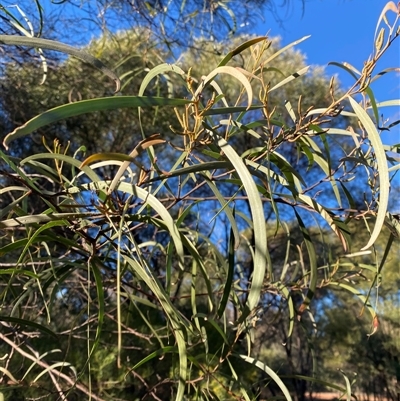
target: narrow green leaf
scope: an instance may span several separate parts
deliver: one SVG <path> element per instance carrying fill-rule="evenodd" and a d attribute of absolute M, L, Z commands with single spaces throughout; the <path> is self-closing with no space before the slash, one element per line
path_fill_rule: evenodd
<path fill-rule="evenodd" d="M 375 153 L 378 166 L 379 180 L 379 208 L 377 214 L 376 222 L 370 239 L 366 245 L 361 250 L 367 249 L 374 244 L 380 233 L 384 223 L 389 201 L 390 181 L 385 151 L 379 134 L 374 123 L 366 112 L 353 98 L 349 97 L 351 105 L 357 116 L 364 127 Z"/>
<path fill-rule="evenodd" d="M 168 353 L 176 353 L 179 349 L 175 346 L 167 346 L 165 347 L 157 350 L 148 355 L 132 367 L 131 371 L 135 371 L 136 370 L 141 366 L 152 359 L 164 355 Z"/>
<path fill-rule="evenodd" d="M 13 276 L 18 275 L 24 275 L 34 279 L 37 280 L 40 278 L 38 275 L 28 270 L 26 270 L 20 269 L 16 267 L 15 268 L 11 268 L 7 269 L 1 268 L 0 271 L 0 275 L 9 275 Z"/>
<path fill-rule="evenodd" d="M 29 248 L 41 233 L 46 230 L 53 227 L 59 227 L 71 225 L 69 223 L 64 220 L 54 220 L 56 221 L 51 221 L 42 226 L 37 230 L 36 229 L 34 233 L 33 234 L 28 240 L 24 248 L 20 254 L 19 257 L 19 261 L 21 261 L 28 250 Z"/>
<path fill-rule="evenodd" d="M 51 365 L 44 369 L 36 376 L 32 382 L 33 383 L 37 382 L 42 376 L 49 372 L 51 372 L 56 369 L 54 368 L 61 367 L 65 367 L 70 366 L 72 365 L 68 362 L 64 361 L 60 362 L 57 362 Z"/>
<path fill-rule="evenodd" d="M 300 77 L 306 73 L 307 73 L 310 67 L 311 66 L 307 66 L 296 72 L 292 74 L 274 86 L 268 90 L 268 94 L 269 93 L 275 90 L 292 81 Z"/>
<path fill-rule="evenodd" d="M 370 303 L 368 301 L 367 297 L 359 290 L 347 284 L 340 282 L 329 282 L 330 287 L 331 286 L 335 286 L 340 287 L 347 290 L 359 298 L 363 304 L 364 305 L 366 306 L 369 311 L 371 315 L 373 320 L 376 319 L 376 313 L 374 309 Z"/>
<path fill-rule="evenodd" d="M 80 168 L 81 161 L 69 156 L 63 154 L 53 153 L 41 153 L 39 154 L 35 154 L 28 157 L 22 160 L 20 163 L 21 167 L 26 164 L 30 164 L 31 161 L 43 159 L 58 160 L 65 162 L 73 166 L 73 167 Z M 83 166 L 81 169 L 88 177 L 91 181 L 95 182 L 101 180 L 92 169 L 88 166 Z"/>
<path fill-rule="evenodd" d="M 182 77 L 186 77 L 186 74 L 181 68 L 176 65 L 164 63 L 155 67 L 149 71 L 142 81 L 139 89 L 138 96 L 143 96 L 144 92 L 148 85 L 151 81 L 154 78 L 158 75 L 163 74 L 167 72 L 174 72 L 182 76 Z"/>
<path fill-rule="evenodd" d="M 383 70 L 378 73 L 372 78 L 371 77 L 370 83 L 372 83 L 379 79 L 383 76 L 390 72 L 400 72 L 400 68 L 398 67 L 391 67 L 393 68 L 388 68 Z"/>
<path fill-rule="evenodd" d="M 0 316 L 0 321 L 16 324 L 23 326 L 31 327 L 47 334 L 48 334 L 57 340 L 59 340 L 58 336 L 51 330 L 48 328 L 40 324 L 34 322 L 30 320 L 18 318 L 10 316 Z"/>
<path fill-rule="evenodd" d="M 392 99 L 394 100 L 389 100 L 376 103 L 376 106 L 379 107 L 384 107 L 393 106 L 397 107 L 400 106 L 400 99 Z M 369 106 L 368 109 L 369 109 L 373 106 Z"/>
<path fill-rule="evenodd" d="M 25 188 L 23 189 L 25 193 L 21 196 L 10 203 L 6 206 L 0 209 L 0 219 L 1 219 L 7 215 L 14 211 L 14 208 L 21 204 L 22 201 L 30 195 L 28 188 Z"/>
<path fill-rule="evenodd" d="M 375 120 L 375 124 L 379 124 L 379 113 L 375 97 L 373 92 L 371 88 L 370 87 L 366 87 L 368 88 L 365 88 L 365 92 L 366 92 L 370 100 L 372 110 L 373 110 Z"/>
<path fill-rule="evenodd" d="M 252 357 L 246 355 L 238 354 L 233 353 L 232 355 L 233 355 L 240 358 L 244 360 L 250 364 L 255 366 L 257 367 L 263 371 L 272 378 L 279 387 L 283 393 L 287 401 L 292 401 L 292 399 L 289 391 L 283 382 L 277 374 L 269 367 L 265 364 L 258 360 Z"/>
<path fill-rule="evenodd" d="M 290 338 L 293 332 L 294 327 L 295 315 L 295 310 L 293 300 L 291 296 L 290 291 L 283 283 L 279 282 L 275 284 L 276 286 L 286 299 L 288 303 L 289 313 L 289 327 L 288 331 L 287 338 Z"/>
<path fill-rule="evenodd" d="M 346 390 L 345 388 L 328 381 L 322 380 L 318 378 L 308 376 L 300 375 L 281 375 L 281 378 L 290 379 L 295 379 L 307 381 L 314 383 L 320 384 L 329 388 L 331 388 L 340 391 L 345 392 Z"/>
<path fill-rule="evenodd" d="M 98 308 L 97 319 L 98 324 L 97 324 L 95 340 L 94 341 L 90 351 L 90 356 L 93 355 L 100 343 L 101 337 L 102 327 L 104 322 L 105 306 L 104 291 L 102 277 L 99 269 L 96 263 L 99 261 L 95 258 L 90 266 L 94 276 L 95 280 L 97 296 L 96 307 Z M 100 262 L 100 266 L 102 265 Z"/>
<path fill-rule="evenodd" d="M 134 195 L 141 199 L 150 206 L 159 214 L 161 218 L 165 223 L 169 234 L 173 240 L 175 245 L 176 250 L 182 262 L 184 257 L 184 250 L 180 235 L 174 220 L 171 215 L 162 203 L 156 198 L 152 194 L 148 193 L 145 189 L 135 186 L 125 182 L 120 182 L 118 186 L 118 190 Z"/>
<path fill-rule="evenodd" d="M 10 379 L 12 383 L 17 383 L 20 382 L 16 379 L 15 378 L 9 370 L 1 366 L 0 367 L 0 372 L 1 372 L 5 375 Z M 4 398 L 3 393 L 0 392 L 0 401 L 4 401 Z M 17 388 L 20 386 L 14 386 L 13 384 L 13 388 Z M 11 386 L 7 384 L 6 386 L 9 388 Z"/>
<path fill-rule="evenodd" d="M 266 265 L 271 265 L 267 244 L 267 240 L 263 207 L 257 187 L 249 171 L 240 157 L 236 152 L 223 138 L 219 138 L 218 144 L 235 169 L 241 180 L 248 196 L 254 227 L 255 248 L 254 267 L 253 278 L 247 302 L 248 307 L 250 311 L 257 306 L 265 277 Z"/>
<path fill-rule="evenodd" d="M 302 304 L 299 309 L 300 314 L 304 312 L 308 307 L 312 300 L 315 295 L 317 280 L 317 260 L 314 245 L 310 235 L 300 216 L 294 208 L 295 214 L 302 234 L 305 242 L 309 257 L 310 269 L 310 279 L 307 292 Z"/>
<path fill-rule="evenodd" d="M 286 51 L 291 48 L 297 45 L 311 37 L 311 35 L 307 35 L 283 47 L 273 54 L 263 62 L 264 65 L 268 65 L 269 62 L 278 57 L 278 56 Z"/>
<path fill-rule="evenodd" d="M 361 74 L 361 73 L 349 64 L 347 63 L 329 62 L 328 65 L 333 65 L 343 69 L 347 72 L 356 80 L 358 79 Z"/>
<path fill-rule="evenodd" d="M 234 56 L 239 54 L 245 50 L 253 45 L 262 41 L 266 41 L 268 38 L 267 36 L 263 36 L 261 37 L 257 37 L 249 40 L 243 43 L 239 46 L 233 50 L 228 53 L 220 62 L 217 67 L 220 67 L 225 66 Z"/>
<path fill-rule="evenodd" d="M 302 201 L 309 206 L 324 219 L 339 238 L 345 251 L 349 250 L 349 231 L 346 225 L 342 222 L 336 217 L 327 209 L 321 205 L 314 199 L 306 195 L 298 194 L 298 199 Z"/>
<path fill-rule="evenodd" d="M 211 318 L 207 315 L 203 313 L 198 313 L 198 314 L 194 316 L 194 317 L 203 319 L 215 328 L 215 329 L 219 334 L 223 340 L 226 345 L 229 345 L 229 342 L 227 337 L 225 333 L 221 328 L 219 324 L 215 320 Z"/>
<path fill-rule="evenodd" d="M 223 295 L 218 309 L 217 316 L 219 319 L 225 311 L 226 306 L 228 302 L 233 280 L 234 273 L 235 253 L 234 233 L 231 227 L 229 242 L 228 259 L 226 266 L 227 273 L 226 278 L 224 284 Z"/>
<path fill-rule="evenodd" d="M 285 103 L 285 107 L 290 117 L 295 124 L 297 120 L 297 118 L 295 114 L 292 106 L 289 100 L 286 100 Z"/>
<path fill-rule="evenodd" d="M 189 328 L 190 326 L 189 322 L 179 313 L 171 302 L 168 296 L 159 283 L 157 277 L 151 274 L 149 267 L 143 267 L 133 259 L 123 254 L 122 256 L 138 275 L 149 287 L 161 304 L 171 324 L 176 342 L 177 342 L 179 358 L 179 369 L 178 388 L 176 398 L 177 401 L 183 400 L 187 374 L 187 354 L 186 343 L 183 332 L 183 327 Z"/>
<path fill-rule="evenodd" d="M 29 240 L 28 238 L 21 238 L 23 239 L 16 240 L 12 242 L 11 242 L 4 246 L 0 248 L 0 256 L 3 256 L 22 247 L 25 247 Z"/>
<path fill-rule="evenodd" d="M 123 108 L 149 107 L 156 106 L 179 106 L 191 103 L 191 100 L 156 97 L 122 96 L 117 96 L 113 97 L 109 97 L 86 100 L 79 101 L 59 106 L 38 115 L 16 129 L 5 137 L 3 144 L 7 150 L 11 141 L 25 136 L 33 132 L 42 127 L 70 117 L 76 116 L 97 111 L 111 110 Z"/>
<path fill-rule="evenodd" d="M 60 225 L 69 225 L 68 219 L 80 218 L 97 216 L 100 217 L 103 215 L 96 213 L 84 212 L 86 213 L 56 213 L 48 215 L 43 214 L 37 215 L 32 215 L 17 217 L 10 219 L 4 220 L 0 222 L 0 228 L 6 228 L 22 226 L 28 224 L 39 224 L 46 223 L 52 221 L 57 221 L 61 219 L 66 219 L 59 222 Z"/>
<path fill-rule="evenodd" d="M 265 107 L 262 105 L 254 105 L 249 107 L 239 106 L 226 107 L 212 108 L 208 110 L 203 112 L 204 117 L 205 116 L 218 115 L 225 115 L 235 113 L 241 113 L 245 112 L 249 110 L 259 110 Z"/>
<path fill-rule="evenodd" d="M 218 67 L 206 76 L 195 92 L 194 96 L 195 100 L 198 96 L 204 89 L 214 78 L 218 74 L 222 73 L 230 75 L 237 79 L 244 87 L 247 93 L 248 99 L 248 104 L 245 110 L 247 110 L 251 108 L 253 97 L 253 91 L 249 81 L 245 75 L 238 69 L 233 67 L 227 66 L 221 66 L 223 67 Z"/>
<path fill-rule="evenodd" d="M 351 394 L 352 396 L 351 389 L 351 385 L 349 380 L 346 374 L 340 369 L 338 369 L 343 376 L 346 384 L 346 397 L 347 401 L 351 401 Z"/>
<path fill-rule="evenodd" d="M 29 37 L 13 35 L 0 35 L 0 43 L 7 45 L 27 46 L 32 47 L 53 50 L 69 54 L 83 61 L 92 65 L 96 68 L 115 81 L 116 87 L 116 92 L 118 92 L 120 88 L 120 81 L 117 75 L 109 69 L 99 60 L 89 54 L 88 53 L 57 41 L 50 40 L 34 37 Z"/>

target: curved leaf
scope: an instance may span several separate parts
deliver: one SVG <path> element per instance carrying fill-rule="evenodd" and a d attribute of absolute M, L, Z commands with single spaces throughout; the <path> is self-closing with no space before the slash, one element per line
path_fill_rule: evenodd
<path fill-rule="evenodd" d="M 253 93 L 252 88 L 248 80 L 245 75 L 236 68 L 228 66 L 222 66 L 215 69 L 205 77 L 203 81 L 199 86 L 194 95 L 195 100 L 198 96 L 216 75 L 223 73 L 228 74 L 240 81 L 245 88 L 247 93 L 248 99 L 248 105 L 246 109 L 247 111 L 251 106 L 253 98 Z"/>
<path fill-rule="evenodd" d="M 283 382 L 277 374 L 269 367 L 265 364 L 258 360 L 252 357 L 240 354 L 235 354 L 235 353 L 231 355 L 233 355 L 240 358 L 244 360 L 250 364 L 255 366 L 262 370 L 266 373 L 272 378 L 282 391 L 287 401 L 292 401 L 292 399 L 289 391 Z"/>
<path fill-rule="evenodd" d="M 0 316 L 0 321 L 2 321 L 6 322 L 20 325 L 30 327 L 48 334 L 57 340 L 59 340 L 58 336 L 51 330 L 48 328 L 40 324 L 34 322 L 30 320 L 18 318 L 10 316 Z"/>
<path fill-rule="evenodd" d="M 174 72 L 184 77 L 186 76 L 186 74 L 181 68 L 176 65 L 164 63 L 155 67 L 149 71 L 142 81 L 139 89 L 138 96 L 142 96 L 144 94 L 145 90 L 152 79 L 154 78 L 158 75 L 163 74 L 166 72 Z"/>
<path fill-rule="evenodd" d="M 267 246 L 267 239 L 265 227 L 265 219 L 263 207 L 257 187 L 249 171 L 243 161 L 233 148 L 222 138 L 218 138 L 218 144 L 235 169 L 241 180 L 248 196 L 254 227 L 255 250 L 253 278 L 247 302 L 249 310 L 252 310 L 258 303 L 265 275 L 267 262 L 270 266 L 269 254 Z"/>
<path fill-rule="evenodd" d="M 375 153 L 378 166 L 379 178 L 379 207 L 375 225 L 371 237 L 366 245 L 361 250 L 367 249 L 373 245 L 378 237 L 383 227 L 388 206 L 389 201 L 390 181 L 387 162 L 386 155 L 379 133 L 376 128 L 374 123 L 366 112 L 353 98 L 349 97 L 350 103 L 357 116 L 364 127 Z"/>
<path fill-rule="evenodd" d="M 245 50 L 253 45 L 262 41 L 266 41 L 268 38 L 267 36 L 263 36 L 261 37 L 257 37 L 249 40 L 243 43 L 242 44 L 231 51 L 222 59 L 218 65 L 218 67 L 221 67 L 226 65 L 234 56 L 239 54 Z"/>
<path fill-rule="evenodd" d="M 48 125 L 67 118 L 97 111 L 118 109 L 123 108 L 149 107 L 158 106 L 179 106 L 191 103 L 191 100 L 181 99 L 177 99 L 157 97 L 121 96 L 108 97 L 79 101 L 72 103 L 62 105 L 49 110 L 36 116 L 7 135 L 2 143 L 7 150 L 10 142 L 14 140 L 25 136 L 44 126 Z"/>
<path fill-rule="evenodd" d="M 117 75 L 109 69 L 99 60 L 86 52 L 60 42 L 41 38 L 12 35 L 0 35 L 0 43 L 7 45 L 11 45 L 26 46 L 52 50 L 69 54 L 83 61 L 92 65 L 96 68 L 115 81 L 117 93 L 120 89 L 120 81 Z"/>

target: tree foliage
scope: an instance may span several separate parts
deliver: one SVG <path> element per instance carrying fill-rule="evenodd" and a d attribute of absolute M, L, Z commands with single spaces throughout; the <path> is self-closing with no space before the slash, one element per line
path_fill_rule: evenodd
<path fill-rule="evenodd" d="M 31 63 L 16 64 L 9 56 L 3 79 L 2 122 L 5 132 L 1 154 L 1 308 L 2 394 L 9 398 L 90 399 L 174 399 L 229 400 L 280 397 L 302 399 L 310 389 L 333 389 L 350 397 L 353 392 L 373 392 L 395 399 L 397 343 L 391 333 L 399 328 L 395 313 L 398 306 L 395 265 L 398 258 L 399 220 L 390 208 L 389 195 L 398 166 L 392 147 L 382 144 L 379 129 L 379 107 L 398 105 L 398 100 L 377 104 L 369 83 L 383 74 L 374 72 L 375 65 L 398 35 L 398 8 L 390 1 L 379 19 L 374 53 L 359 74 L 344 64 L 338 66 L 355 76 L 354 86 L 344 93 L 317 68 L 309 77 L 301 54 L 293 50 L 296 42 L 281 50 L 276 39 L 248 37 L 230 41 L 230 52 L 220 55 L 219 42 L 213 45 L 198 37 L 192 50 L 185 51 L 177 64 L 166 63 L 173 57 L 168 47 L 159 44 L 148 28 L 139 28 L 94 40 L 88 49 L 121 76 L 122 93 L 113 95 L 113 82 L 71 57 L 51 66 L 43 86 L 38 86 L 42 73 Z M 356 368 L 362 378 L 355 385 L 350 373 Z M 380 312 L 378 299 L 383 296 L 388 309 Z M 395 12 L 396 18 L 392 26 L 385 17 Z M 12 35 L 2 41 L 12 45 Z"/>

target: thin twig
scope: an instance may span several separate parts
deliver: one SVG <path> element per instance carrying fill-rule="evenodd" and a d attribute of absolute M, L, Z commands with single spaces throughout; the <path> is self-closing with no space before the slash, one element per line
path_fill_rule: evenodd
<path fill-rule="evenodd" d="M 49 369 L 50 365 L 43 361 L 38 359 L 25 351 L 11 340 L 0 332 L 0 339 L 11 346 L 15 350 L 21 355 L 30 360 L 34 362 L 39 366 L 45 369 L 48 369 L 49 373 L 51 373 L 67 382 L 68 384 L 84 393 L 89 396 L 96 401 L 106 401 L 106 400 L 92 393 L 83 385 L 76 382 L 71 378 L 67 375 L 55 369 Z"/>

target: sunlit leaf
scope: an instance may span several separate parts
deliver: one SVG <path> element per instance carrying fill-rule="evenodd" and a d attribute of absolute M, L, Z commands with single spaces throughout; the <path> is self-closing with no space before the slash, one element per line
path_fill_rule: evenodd
<path fill-rule="evenodd" d="M 33 118 L 7 135 L 2 144 L 8 149 L 9 142 L 25 136 L 44 126 L 54 123 L 61 120 L 80 115 L 97 111 L 114 110 L 124 108 L 129 108 L 161 106 L 178 106 L 190 103 L 191 101 L 184 99 L 176 99 L 157 97 L 114 96 L 116 97 L 109 97 L 78 101 L 73 103 L 62 105 L 49 110 Z"/>
<path fill-rule="evenodd" d="M 264 36 L 260 37 L 257 37 L 249 40 L 245 42 L 233 50 L 228 53 L 220 62 L 218 66 L 219 67 L 225 66 L 233 57 L 241 53 L 248 48 L 260 42 L 264 41 L 268 39 L 268 37 Z"/>
<path fill-rule="evenodd" d="M 249 310 L 252 310 L 258 303 L 260 296 L 260 292 L 265 275 L 266 266 L 269 261 L 269 254 L 267 246 L 267 239 L 265 229 L 265 220 L 262 203 L 261 204 L 259 193 L 253 179 L 243 161 L 234 150 L 223 138 L 219 138 L 218 143 L 224 153 L 234 167 L 242 182 L 248 196 L 250 206 L 254 225 L 255 250 L 253 278 L 247 302 Z"/>
<path fill-rule="evenodd" d="M 236 68 L 228 66 L 222 66 L 215 69 L 204 78 L 202 82 L 199 86 L 194 95 L 194 99 L 199 95 L 215 76 L 222 73 L 231 75 L 239 81 L 244 87 L 247 93 L 248 99 L 248 104 L 246 110 L 250 108 L 252 104 L 253 96 L 253 91 L 251 86 L 248 80 L 245 75 Z"/>
<path fill-rule="evenodd" d="M 292 401 L 292 399 L 290 393 L 288 389 L 280 378 L 270 367 L 258 360 L 249 356 L 238 354 L 239 355 L 234 354 L 233 355 L 238 357 L 244 360 L 251 365 L 253 365 L 265 372 L 266 374 L 270 376 L 279 387 L 283 393 L 287 401 Z"/>
<path fill-rule="evenodd" d="M 349 97 L 351 105 L 365 129 L 367 133 L 375 153 L 378 166 L 379 178 L 380 182 L 379 187 L 379 207 L 376 222 L 370 239 L 366 245 L 361 250 L 367 249 L 374 244 L 380 233 L 384 222 L 389 200 L 390 182 L 386 156 L 381 139 L 380 135 L 371 119 L 364 109 L 353 99 Z"/>

